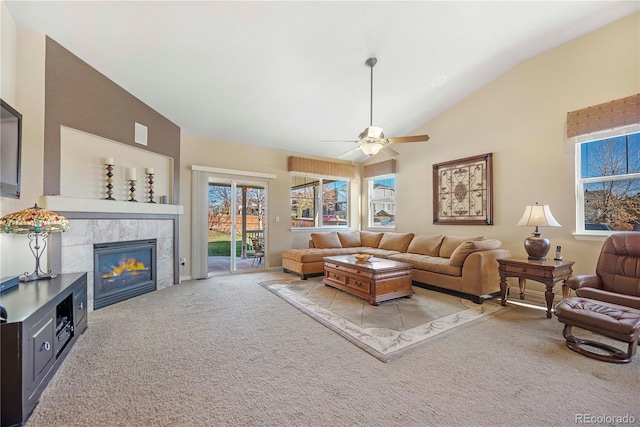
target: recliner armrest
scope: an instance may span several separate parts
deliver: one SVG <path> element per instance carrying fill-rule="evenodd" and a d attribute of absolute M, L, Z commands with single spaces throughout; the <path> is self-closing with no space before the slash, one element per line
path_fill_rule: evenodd
<path fill-rule="evenodd" d="M 602 284 L 599 276 L 595 275 L 574 275 L 567 278 L 565 283 L 569 287 L 574 290 L 584 287 L 588 287 L 593 288 L 600 289 Z"/>

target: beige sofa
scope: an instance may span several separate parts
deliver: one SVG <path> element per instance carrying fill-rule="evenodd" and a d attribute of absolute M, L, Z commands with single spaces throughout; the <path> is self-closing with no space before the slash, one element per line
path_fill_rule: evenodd
<path fill-rule="evenodd" d="M 485 298 L 497 295 L 500 291 L 497 259 L 509 257 L 510 251 L 502 248 L 499 240 L 482 237 L 457 237 L 437 235 L 416 235 L 409 233 L 354 231 L 341 232 L 312 233 L 308 248 L 285 250 L 282 255 L 283 271 L 300 275 L 304 279 L 311 276 L 324 274 L 324 257 L 328 256 L 366 253 L 375 256 L 409 263 L 413 266 L 412 274 L 415 285 L 457 293 L 477 303 L 482 303 Z"/>

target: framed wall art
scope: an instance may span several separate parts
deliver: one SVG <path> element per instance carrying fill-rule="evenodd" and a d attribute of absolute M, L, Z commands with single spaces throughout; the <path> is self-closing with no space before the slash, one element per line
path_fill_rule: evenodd
<path fill-rule="evenodd" d="M 492 153 L 450 161 L 433 165 L 433 224 L 478 225 L 493 225 L 492 192 Z"/>

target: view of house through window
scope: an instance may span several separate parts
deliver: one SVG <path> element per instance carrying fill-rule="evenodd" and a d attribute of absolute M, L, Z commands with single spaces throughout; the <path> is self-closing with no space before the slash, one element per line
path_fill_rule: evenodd
<path fill-rule="evenodd" d="M 292 227 L 297 228 L 305 227 L 348 226 L 348 214 L 349 210 L 348 197 L 349 181 L 344 179 L 313 177 L 309 176 L 293 175 L 291 191 L 291 207 Z"/>
<path fill-rule="evenodd" d="M 393 226 L 395 223 L 395 176 L 385 176 L 370 179 L 368 183 L 369 211 L 369 227 L 382 226 Z"/>
<path fill-rule="evenodd" d="M 581 143 L 577 148 L 577 160 L 579 167 L 577 187 L 578 195 L 578 220 L 577 231 L 640 231 L 640 133 L 629 134 Z"/>

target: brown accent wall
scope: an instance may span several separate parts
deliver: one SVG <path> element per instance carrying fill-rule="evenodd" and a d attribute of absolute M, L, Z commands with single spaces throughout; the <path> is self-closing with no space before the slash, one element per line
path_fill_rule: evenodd
<path fill-rule="evenodd" d="M 60 127 L 62 125 L 155 153 L 174 158 L 173 204 L 179 204 L 180 128 L 47 36 L 46 41 L 45 76 L 44 174 L 43 191 L 44 195 L 60 195 L 60 154 L 61 150 Z M 148 127 L 148 145 L 145 146 L 134 142 L 135 121 Z"/>

